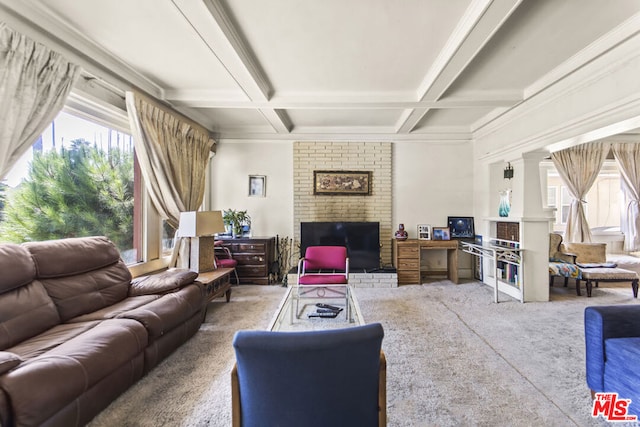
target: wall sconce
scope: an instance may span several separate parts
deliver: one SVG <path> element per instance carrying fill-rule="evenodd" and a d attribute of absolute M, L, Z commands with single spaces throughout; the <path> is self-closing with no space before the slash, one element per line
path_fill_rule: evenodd
<path fill-rule="evenodd" d="M 181 212 L 177 237 L 186 237 L 190 238 L 189 269 L 198 273 L 212 270 L 215 268 L 214 259 L 214 243 L 215 239 L 212 234 L 224 232 L 225 230 L 221 211 L 191 211 L 187 212 Z"/>
<path fill-rule="evenodd" d="M 508 165 L 504 170 L 504 179 L 512 179 L 514 175 L 514 171 L 512 166 L 511 166 L 509 162 Z"/>

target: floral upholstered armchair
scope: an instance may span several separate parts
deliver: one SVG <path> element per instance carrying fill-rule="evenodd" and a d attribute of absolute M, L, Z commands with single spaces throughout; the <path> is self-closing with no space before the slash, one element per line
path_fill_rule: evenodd
<path fill-rule="evenodd" d="M 565 251 L 564 245 L 562 243 L 562 235 L 555 233 L 550 233 L 549 250 L 549 280 L 550 286 L 553 286 L 554 278 L 558 276 L 564 277 L 564 286 L 568 286 L 568 279 L 573 278 L 577 280 L 581 279 L 581 270 L 576 264 L 576 254 Z"/>

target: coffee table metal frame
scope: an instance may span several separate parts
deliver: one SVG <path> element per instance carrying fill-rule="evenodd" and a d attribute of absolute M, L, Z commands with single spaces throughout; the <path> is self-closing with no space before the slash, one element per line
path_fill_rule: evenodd
<path fill-rule="evenodd" d="M 296 285 L 289 286 L 279 305 L 277 310 L 269 325 L 268 330 L 275 331 L 284 330 L 288 328 L 292 330 L 305 330 L 322 329 L 334 327 L 347 327 L 364 325 L 365 322 L 351 286 L 344 284 L 339 285 L 312 285 L 308 287 L 329 288 L 335 292 L 325 293 L 321 295 L 317 294 L 311 297 L 307 296 L 300 296 Z M 343 311 L 335 318 L 315 318 L 311 319 L 302 315 L 309 304 L 303 304 L 300 310 L 300 300 L 310 300 L 313 304 L 321 302 L 341 307 Z M 341 299 L 340 303 L 335 302 Z"/>

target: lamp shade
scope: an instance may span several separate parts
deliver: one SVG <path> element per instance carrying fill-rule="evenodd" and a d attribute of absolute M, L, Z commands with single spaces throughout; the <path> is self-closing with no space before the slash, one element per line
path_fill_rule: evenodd
<path fill-rule="evenodd" d="M 189 211 L 187 212 L 181 212 L 180 216 L 179 227 L 177 233 L 177 237 L 195 237 L 211 235 L 217 233 L 225 232 L 225 228 L 221 211 Z"/>

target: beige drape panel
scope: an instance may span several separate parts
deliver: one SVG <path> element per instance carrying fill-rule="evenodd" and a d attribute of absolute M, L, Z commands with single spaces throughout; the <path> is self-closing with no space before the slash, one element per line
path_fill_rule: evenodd
<path fill-rule="evenodd" d="M 596 179 L 609 149 L 609 145 L 605 143 L 589 143 L 552 153 L 551 158 L 561 178 L 567 187 L 569 193 L 572 198 L 564 236 L 565 242 L 591 242 L 591 232 L 584 211 L 584 198 Z"/>
<path fill-rule="evenodd" d="M 160 215 L 176 229 L 179 223 L 180 212 L 197 210 L 202 203 L 204 195 L 206 170 L 210 153 L 214 145 L 214 140 L 206 129 L 162 105 L 138 93 L 126 92 L 126 103 L 138 160 L 148 193 Z M 176 242 L 171 264 L 173 266 L 178 252 L 184 253 L 184 242 Z"/>
<path fill-rule="evenodd" d="M 622 226 L 625 235 L 624 248 L 627 251 L 636 251 L 640 249 L 640 143 L 613 143 L 611 148 L 619 166 L 623 180 L 623 184 L 628 198 L 628 203 L 626 209 L 626 214 Z"/>
<path fill-rule="evenodd" d="M 7 27 L 5 23 L 0 22 L 0 179 L 4 178 L 14 164 L 34 143 L 63 107 L 69 93 L 80 71 L 79 67 L 67 61 L 59 54 L 37 43 Z"/>

